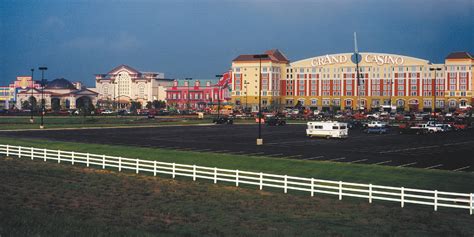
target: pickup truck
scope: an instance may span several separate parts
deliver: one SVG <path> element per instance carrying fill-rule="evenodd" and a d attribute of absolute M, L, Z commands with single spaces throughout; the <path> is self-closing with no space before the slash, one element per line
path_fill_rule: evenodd
<path fill-rule="evenodd" d="M 426 131 L 427 129 L 428 133 L 431 133 L 442 132 L 443 130 L 442 126 L 438 126 L 434 124 L 428 123 L 425 124 L 421 124 L 421 127 L 426 128 Z"/>

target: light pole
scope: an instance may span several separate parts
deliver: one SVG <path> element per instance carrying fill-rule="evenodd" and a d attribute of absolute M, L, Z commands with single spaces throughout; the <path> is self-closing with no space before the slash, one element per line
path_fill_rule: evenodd
<path fill-rule="evenodd" d="M 47 67 L 39 67 L 39 69 L 42 73 L 41 86 L 42 84 L 41 99 L 41 105 L 42 103 L 41 110 L 41 120 L 40 129 L 43 129 L 44 127 L 44 118 L 45 108 L 44 93 L 44 89 L 45 85 L 44 80 L 44 71 L 48 69 Z"/>
<path fill-rule="evenodd" d="M 217 120 L 219 120 L 220 114 L 220 96 L 221 88 L 219 84 L 219 82 L 217 83 L 218 89 L 218 93 L 217 91 L 218 99 L 217 97 L 218 103 L 217 116 Z M 222 75 L 216 75 L 216 78 L 221 78 L 224 76 Z"/>
<path fill-rule="evenodd" d="M 189 113 L 190 101 L 189 87 L 190 81 L 193 79 L 191 78 L 185 78 L 185 79 L 187 82 L 187 101 L 186 108 L 188 111 Z"/>
<path fill-rule="evenodd" d="M 247 81 L 244 82 L 245 90 L 245 113 L 247 113 L 248 103 L 248 85 L 251 83 Z"/>
<path fill-rule="evenodd" d="M 436 122 L 436 92 L 437 92 L 436 88 L 437 84 L 436 80 L 437 72 L 438 71 L 442 70 L 442 68 L 436 67 L 430 67 L 429 69 L 430 71 L 434 71 L 434 83 L 432 91 L 433 91 L 433 99 L 434 97 L 433 105 L 434 111 L 433 115 L 435 119 L 435 124 Z"/>
<path fill-rule="evenodd" d="M 254 58 L 259 60 L 259 79 L 258 98 L 259 102 L 258 115 L 258 136 L 256 141 L 256 145 L 263 145 L 263 140 L 261 134 L 261 126 L 262 126 L 261 122 L 262 118 L 261 101 L 261 91 L 262 85 L 261 76 L 261 63 L 262 59 L 267 59 L 269 55 L 265 54 L 261 54 L 259 55 L 255 55 L 253 56 Z"/>
<path fill-rule="evenodd" d="M 390 95 L 389 99 L 390 113 L 392 112 L 392 98 L 393 88 L 392 90 L 393 84 L 393 73 L 392 75 L 393 69 L 390 73 Z"/>
<path fill-rule="evenodd" d="M 33 107 L 33 98 L 34 82 L 33 78 L 34 74 L 34 70 L 32 67 L 31 72 L 31 80 L 32 82 L 31 86 L 30 90 L 31 88 L 31 94 L 30 99 L 31 107 L 30 105 L 31 109 L 30 114 L 31 114 L 30 121 L 30 123 L 34 123 L 33 112 L 34 108 Z"/>

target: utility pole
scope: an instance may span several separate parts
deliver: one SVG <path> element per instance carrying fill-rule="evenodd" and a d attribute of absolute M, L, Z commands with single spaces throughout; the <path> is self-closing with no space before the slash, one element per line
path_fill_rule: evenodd
<path fill-rule="evenodd" d="M 258 110 L 258 135 L 256 143 L 258 145 L 263 145 L 263 140 L 261 135 L 262 119 L 261 99 L 262 90 L 261 92 L 262 86 L 262 79 L 261 81 L 262 73 L 261 75 L 262 68 L 261 63 L 262 59 L 267 59 L 269 55 L 265 54 L 260 54 L 262 55 L 256 55 L 252 56 L 256 59 L 259 59 L 259 79 L 258 98 L 258 105 L 259 103 Z"/>
<path fill-rule="evenodd" d="M 359 58 L 360 56 L 358 52 L 357 40 L 357 36 L 355 31 L 354 33 L 354 52 L 352 60 L 356 65 L 356 69 L 357 87 L 358 107 L 359 112 L 361 108 L 360 93 L 360 84 L 359 65 L 360 60 Z"/>
<path fill-rule="evenodd" d="M 41 110 L 41 120 L 40 129 L 43 129 L 44 127 L 44 119 L 45 109 L 44 92 L 45 83 L 44 80 L 44 71 L 48 69 L 47 67 L 39 67 L 39 69 L 42 73 L 41 86 L 42 84 L 41 97 L 41 105 L 42 103 Z"/>
<path fill-rule="evenodd" d="M 31 89 L 30 87 L 31 93 L 30 100 L 31 106 L 30 104 L 31 109 L 30 113 L 31 115 L 30 119 L 30 123 L 34 123 L 33 112 L 34 110 L 33 105 L 32 101 L 33 103 L 33 98 L 34 82 L 34 77 L 33 79 L 34 73 L 34 68 L 32 68 L 31 71 L 31 82 L 32 80 Z"/>

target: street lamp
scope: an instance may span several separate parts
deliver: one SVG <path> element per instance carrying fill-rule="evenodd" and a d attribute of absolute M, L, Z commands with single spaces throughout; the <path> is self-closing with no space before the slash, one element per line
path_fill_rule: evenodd
<path fill-rule="evenodd" d="M 247 81 L 244 82 L 245 90 L 245 113 L 247 113 L 248 103 L 247 104 L 248 98 L 248 85 L 251 83 Z"/>
<path fill-rule="evenodd" d="M 31 114 L 30 121 L 30 123 L 34 123 L 33 112 L 33 102 L 32 104 L 33 98 L 34 82 L 33 78 L 34 74 L 32 73 L 34 73 L 34 69 L 32 67 L 31 72 L 31 79 L 32 83 L 31 86 L 30 90 L 31 88 L 31 94 L 30 99 L 31 107 L 30 105 L 31 109 L 30 114 Z"/>
<path fill-rule="evenodd" d="M 258 115 L 258 136 L 256 141 L 256 145 L 263 145 L 263 140 L 261 136 L 261 122 L 262 118 L 261 101 L 261 91 L 262 85 L 261 76 L 261 63 L 262 59 L 267 59 L 269 55 L 265 54 L 261 54 L 259 55 L 255 55 L 253 56 L 254 58 L 259 60 L 259 79 L 258 98 L 259 102 Z"/>
<path fill-rule="evenodd" d="M 185 79 L 187 82 L 187 103 L 186 107 L 189 113 L 190 101 L 189 87 L 190 81 L 193 79 L 191 78 L 185 78 Z"/>
<path fill-rule="evenodd" d="M 221 88 L 219 84 L 219 82 L 217 83 L 218 89 L 218 93 L 217 91 L 218 99 L 217 97 L 218 103 L 217 116 L 217 120 L 219 120 L 220 114 L 220 96 Z M 215 75 L 217 79 L 218 78 L 222 78 L 224 76 L 222 75 Z"/>
<path fill-rule="evenodd" d="M 39 67 L 39 69 L 42 73 L 41 86 L 42 84 L 41 99 L 41 105 L 42 103 L 41 110 L 41 120 L 40 129 L 43 129 L 44 127 L 44 118 L 45 108 L 44 93 L 44 89 L 45 85 L 44 80 L 44 71 L 48 69 L 47 67 Z"/>
<path fill-rule="evenodd" d="M 434 101 L 433 102 L 434 114 L 433 112 L 434 119 L 435 117 L 436 118 L 436 92 L 437 92 L 436 88 L 437 84 L 436 80 L 437 72 L 442 70 L 442 68 L 436 67 L 430 67 L 429 69 L 430 71 L 434 71 L 434 82 L 433 89 L 432 89 Z M 436 124 L 436 119 L 435 122 Z"/>

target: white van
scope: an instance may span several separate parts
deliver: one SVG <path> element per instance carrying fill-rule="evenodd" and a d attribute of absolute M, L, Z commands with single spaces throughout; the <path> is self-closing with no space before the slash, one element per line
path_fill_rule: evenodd
<path fill-rule="evenodd" d="M 308 122 L 306 132 L 307 136 L 312 137 L 324 137 L 328 139 L 331 138 L 347 138 L 348 136 L 348 128 L 347 123 L 345 123 L 334 121 L 317 121 L 313 122 Z"/>

